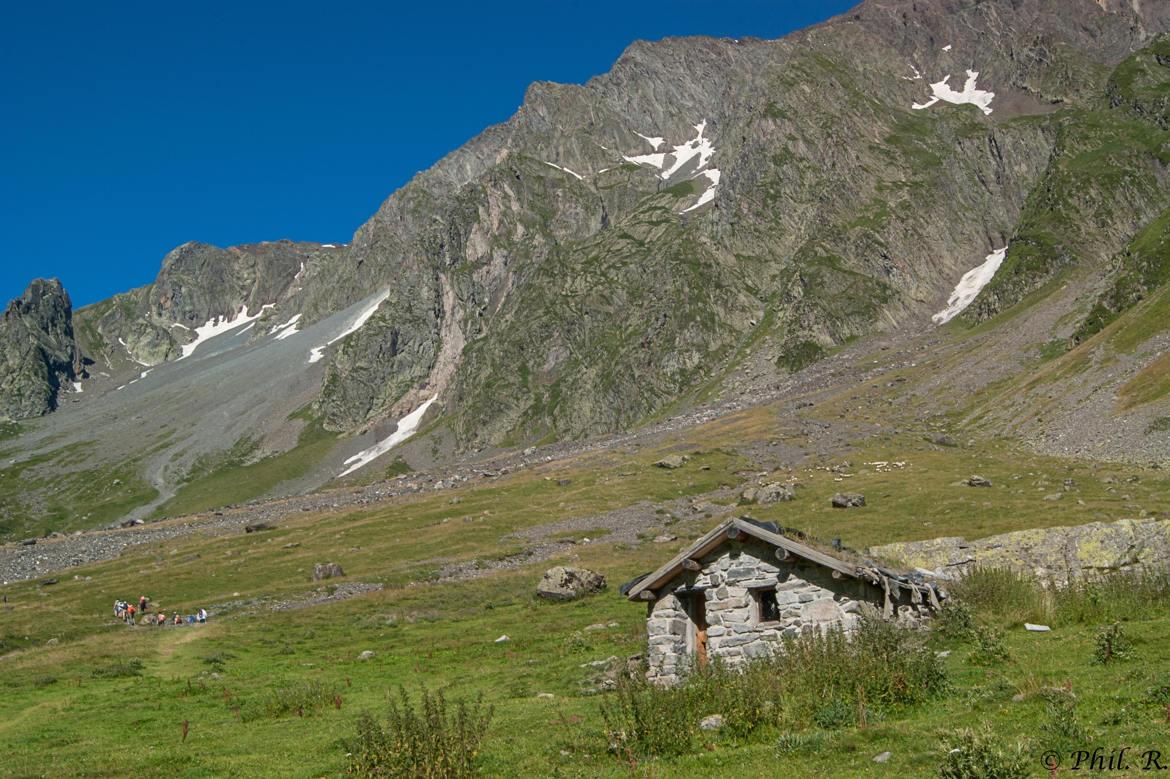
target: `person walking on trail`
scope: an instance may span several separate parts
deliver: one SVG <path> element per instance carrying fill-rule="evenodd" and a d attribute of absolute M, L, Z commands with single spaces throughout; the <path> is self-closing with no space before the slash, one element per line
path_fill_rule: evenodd
<path fill-rule="evenodd" d="M 173 616 L 173 625 L 183 625 L 180 615 L 176 612 Z"/>
<path fill-rule="evenodd" d="M 207 613 L 205 609 L 201 607 L 198 611 L 196 616 L 199 623 L 205 623 L 206 621 Z"/>
<path fill-rule="evenodd" d="M 145 596 L 141 596 L 139 602 L 138 610 L 140 614 L 146 614 L 147 610 L 148 598 Z"/>
<path fill-rule="evenodd" d="M 165 627 L 166 617 L 164 612 L 160 611 L 157 615 L 157 623 L 158 627 Z"/>
<path fill-rule="evenodd" d="M 127 614 L 127 624 L 132 627 L 135 626 L 134 617 L 136 609 L 133 605 L 129 605 L 126 612 Z"/>

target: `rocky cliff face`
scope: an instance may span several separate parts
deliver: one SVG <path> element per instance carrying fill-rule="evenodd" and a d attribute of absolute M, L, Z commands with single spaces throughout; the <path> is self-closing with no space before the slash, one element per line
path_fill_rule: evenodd
<path fill-rule="evenodd" d="M 1069 263 L 1103 263 L 1157 211 L 1165 191 L 1155 180 L 1156 153 L 1123 163 L 1143 174 L 1143 190 L 1096 224 L 1084 218 L 1126 187 L 1079 178 L 1079 155 L 1102 134 L 1085 128 L 1115 88 L 1114 67 L 1170 24 L 1166 9 L 1119 3 L 1002 2 L 866 2 L 844 17 L 780 41 L 679 39 L 633 44 L 609 72 L 583 86 L 534 84 L 516 117 L 469 142 L 387 200 L 335 263 L 321 269 L 290 307 L 312 319 L 368 294 L 371 285 L 390 287 L 390 297 L 362 330 L 331 351 L 318 407 L 332 429 L 351 429 L 440 393 L 449 429 L 460 447 L 570 437 L 622 428 L 704 389 L 754 344 L 769 342 L 780 370 L 797 370 L 851 337 L 899 324 L 934 307 L 957 278 L 992 250 L 1010 245 L 1004 276 L 976 310 L 987 316 L 1016 302 Z M 1069 259 L 1034 227 L 1055 210 L 1070 230 L 1059 243 L 1079 247 Z M 1068 197 L 1050 198 L 1054 180 L 1070 178 Z"/>
<path fill-rule="evenodd" d="M 21 297 L 10 302 L 0 320 L 0 415 L 17 419 L 44 415 L 57 407 L 60 394 L 71 389 L 68 384 L 84 373 L 81 356 L 73 335 L 71 302 L 58 279 L 37 279 L 32 282 Z"/>
<path fill-rule="evenodd" d="M 285 326 L 304 329 L 375 296 L 362 325 L 315 348 L 301 371 L 319 386 L 312 409 L 328 431 L 366 431 L 437 396 L 438 437 L 455 450 L 569 438 L 617 430 L 728 389 L 729 376 L 750 357 L 778 375 L 801 369 L 853 338 L 926 320 L 942 307 L 959 277 L 998 250 L 1006 250 L 1002 268 L 964 316 L 970 324 L 996 317 L 1069 270 L 1097 276 L 1094 315 L 1103 322 L 1164 281 L 1156 224 L 1170 206 L 1166 163 L 1167 5 L 1114 0 L 867 0 L 848 14 L 779 41 L 692 38 L 633 43 L 609 72 L 581 85 L 533 84 L 516 116 L 471 140 L 388 198 L 345 247 L 279 242 L 221 249 L 192 242 L 172 251 L 154 283 L 77 312 L 78 339 L 99 364 L 126 371 L 182 358 L 212 325 L 254 318 L 253 343 Z M 1070 341 L 1087 316 L 1088 305 L 1062 320 Z"/>
<path fill-rule="evenodd" d="M 197 340 L 199 329 L 215 322 L 229 322 L 257 314 L 291 292 L 305 266 L 337 248 L 285 240 L 224 248 L 193 242 L 181 245 L 166 256 L 155 282 L 77 311 L 79 337 L 87 354 L 110 367 L 130 360 L 146 367 L 184 356 L 183 347 Z"/>

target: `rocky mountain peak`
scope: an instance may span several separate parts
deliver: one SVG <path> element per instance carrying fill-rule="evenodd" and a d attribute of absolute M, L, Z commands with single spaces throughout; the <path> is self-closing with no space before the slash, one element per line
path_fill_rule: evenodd
<path fill-rule="evenodd" d="M 80 352 L 74 339 L 72 320 L 72 303 L 58 279 L 35 279 L 21 296 L 9 303 L 0 320 L 0 413 L 10 418 L 25 418 L 43 415 L 56 408 L 62 385 L 83 375 Z"/>

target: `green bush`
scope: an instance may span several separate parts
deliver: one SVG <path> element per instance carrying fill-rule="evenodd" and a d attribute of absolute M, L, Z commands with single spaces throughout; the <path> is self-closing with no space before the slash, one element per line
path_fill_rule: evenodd
<path fill-rule="evenodd" d="M 997 628 L 986 626 L 977 626 L 974 635 L 976 647 L 968 656 L 968 662 L 977 665 L 987 666 L 1009 661 L 1010 657 L 1003 640 L 1004 635 L 1003 631 Z"/>
<path fill-rule="evenodd" d="M 964 602 L 952 597 L 945 602 L 935 616 L 932 627 L 935 631 L 950 638 L 968 640 L 974 637 L 976 629 L 976 623 L 971 608 Z"/>
<path fill-rule="evenodd" d="M 1076 698 L 1071 692 L 1061 688 L 1043 690 L 1042 694 L 1046 702 L 1045 711 L 1045 719 L 1041 726 L 1047 738 L 1045 746 L 1058 751 L 1067 751 L 1082 747 L 1089 741 L 1089 735 L 1077 716 L 1076 707 Z"/>
<path fill-rule="evenodd" d="M 313 711 L 333 705 L 337 691 L 334 687 L 318 682 L 299 683 L 283 682 L 265 696 L 256 704 L 249 707 L 246 719 L 255 719 L 264 715 L 276 718 L 293 714 L 300 716 L 310 715 Z"/>
<path fill-rule="evenodd" d="M 945 752 L 938 771 L 940 779 L 1025 779 L 1031 775 L 1023 743 L 1008 744 L 997 737 L 989 725 L 985 724 L 977 731 L 966 729 L 944 735 L 942 741 Z"/>
<path fill-rule="evenodd" d="M 1114 661 L 1132 659 L 1136 656 L 1132 642 L 1126 634 L 1120 622 L 1115 622 L 1110 626 L 1100 629 L 1096 638 L 1094 653 L 1094 661 L 1099 664 L 1107 664 Z"/>
<path fill-rule="evenodd" d="M 480 746 L 494 713 L 494 707 L 482 708 L 482 693 L 471 706 L 462 701 L 450 706 L 441 691 L 432 695 L 423 689 L 417 709 L 412 704 L 404 688 L 398 687 L 398 701 L 391 698 L 386 724 L 382 725 L 366 712 L 358 720 L 356 738 L 342 742 L 347 753 L 348 773 L 363 776 L 389 776 L 407 779 L 432 779 L 473 776 L 478 770 Z"/>
<path fill-rule="evenodd" d="M 94 669 L 91 675 L 95 678 L 117 678 L 141 676 L 144 665 L 140 659 L 131 657 L 132 658 L 115 658 L 109 664 Z"/>

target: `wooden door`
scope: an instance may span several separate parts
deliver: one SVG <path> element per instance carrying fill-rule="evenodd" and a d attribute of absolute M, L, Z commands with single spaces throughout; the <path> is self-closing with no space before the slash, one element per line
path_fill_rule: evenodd
<path fill-rule="evenodd" d="M 689 600 L 692 621 L 695 628 L 695 649 L 699 668 L 704 669 L 708 663 L 708 638 L 707 633 L 708 627 L 705 604 L 705 593 L 701 590 L 692 594 Z"/>

